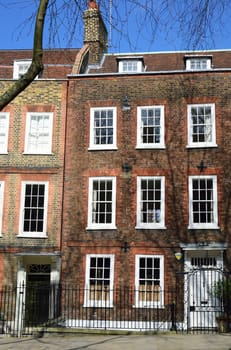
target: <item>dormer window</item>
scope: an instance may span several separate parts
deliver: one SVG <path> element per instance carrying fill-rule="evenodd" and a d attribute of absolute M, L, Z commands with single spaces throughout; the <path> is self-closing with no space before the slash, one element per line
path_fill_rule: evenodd
<path fill-rule="evenodd" d="M 211 64 L 211 57 L 193 56 L 195 57 L 186 57 L 186 70 L 192 70 L 190 71 L 201 70 L 207 70 L 211 69 L 212 65 Z"/>
<path fill-rule="evenodd" d="M 32 60 L 17 60 L 19 61 L 14 61 L 13 74 L 13 79 L 20 79 L 27 71 L 31 64 Z"/>
<path fill-rule="evenodd" d="M 144 71 L 144 67 L 143 60 L 144 59 L 135 57 L 137 58 L 131 57 L 133 58 L 127 57 L 123 57 L 125 58 L 119 58 L 118 67 L 118 71 L 124 73 L 135 73 L 142 72 Z"/>

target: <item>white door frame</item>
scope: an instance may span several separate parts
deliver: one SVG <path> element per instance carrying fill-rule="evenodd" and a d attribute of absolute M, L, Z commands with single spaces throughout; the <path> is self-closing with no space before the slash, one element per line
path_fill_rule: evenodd
<path fill-rule="evenodd" d="M 190 304 L 189 306 L 190 297 L 189 274 L 196 270 L 195 266 L 192 266 L 191 259 L 192 261 L 192 257 L 204 257 L 208 256 L 212 257 L 212 256 L 216 257 L 216 264 L 215 269 L 218 270 L 223 271 L 223 254 L 225 249 L 227 249 L 227 244 L 206 243 L 201 244 L 181 244 L 181 247 L 184 252 L 184 271 L 185 275 L 184 280 L 184 318 L 183 329 L 187 329 L 191 327 L 192 318 L 190 320 Z"/>
<path fill-rule="evenodd" d="M 48 263 L 51 265 L 50 282 L 52 284 L 58 284 L 60 279 L 61 263 L 61 259 L 60 255 L 51 253 L 46 255 L 36 254 L 18 254 L 18 262 L 17 281 L 17 285 L 16 308 L 16 312 L 14 326 L 14 333 L 17 333 L 17 336 L 21 337 L 24 326 L 25 304 L 26 301 L 25 298 L 27 274 L 27 265 L 31 264 L 35 264 Z M 49 313 L 53 312 L 52 304 Z"/>

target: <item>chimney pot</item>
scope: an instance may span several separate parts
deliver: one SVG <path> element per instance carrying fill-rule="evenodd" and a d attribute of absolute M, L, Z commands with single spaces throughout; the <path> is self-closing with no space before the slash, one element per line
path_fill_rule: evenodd
<path fill-rule="evenodd" d="M 88 8 L 91 9 L 98 9 L 98 6 L 95 0 L 90 0 L 88 4 Z"/>

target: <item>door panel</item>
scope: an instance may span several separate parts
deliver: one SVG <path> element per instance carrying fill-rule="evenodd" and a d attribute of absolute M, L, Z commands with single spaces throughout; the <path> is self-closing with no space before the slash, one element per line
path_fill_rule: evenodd
<path fill-rule="evenodd" d="M 36 273 L 28 273 L 27 277 L 26 294 L 25 320 L 26 326 L 32 326 L 44 323 L 49 319 L 49 310 L 50 288 L 50 273 L 45 273 L 37 271 Z M 47 265 L 36 265 L 40 267 Z M 33 267 L 37 267 L 34 264 Z"/>
<path fill-rule="evenodd" d="M 215 283 L 222 278 L 222 272 L 216 269 L 212 269 L 200 268 L 189 273 L 188 280 L 188 294 L 189 320 L 189 324 L 190 328 L 216 328 L 216 317 L 221 310 L 221 305 L 219 300 L 213 296 L 212 291 L 214 283 Z"/>

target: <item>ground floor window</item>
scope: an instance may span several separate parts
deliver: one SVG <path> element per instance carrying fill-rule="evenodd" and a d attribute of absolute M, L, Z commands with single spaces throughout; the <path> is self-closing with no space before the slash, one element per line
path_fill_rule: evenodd
<path fill-rule="evenodd" d="M 135 286 L 136 293 L 136 307 L 162 307 L 164 303 L 164 260 L 163 256 L 155 255 L 136 255 L 136 288 Z"/>
<path fill-rule="evenodd" d="M 85 295 L 85 306 L 91 306 L 100 307 L 105 306 L 109 307 L 113 305 L 113 290 L 114 268 L 114 255 L 87 255 L 86 260 L 86 272 Z"/>

